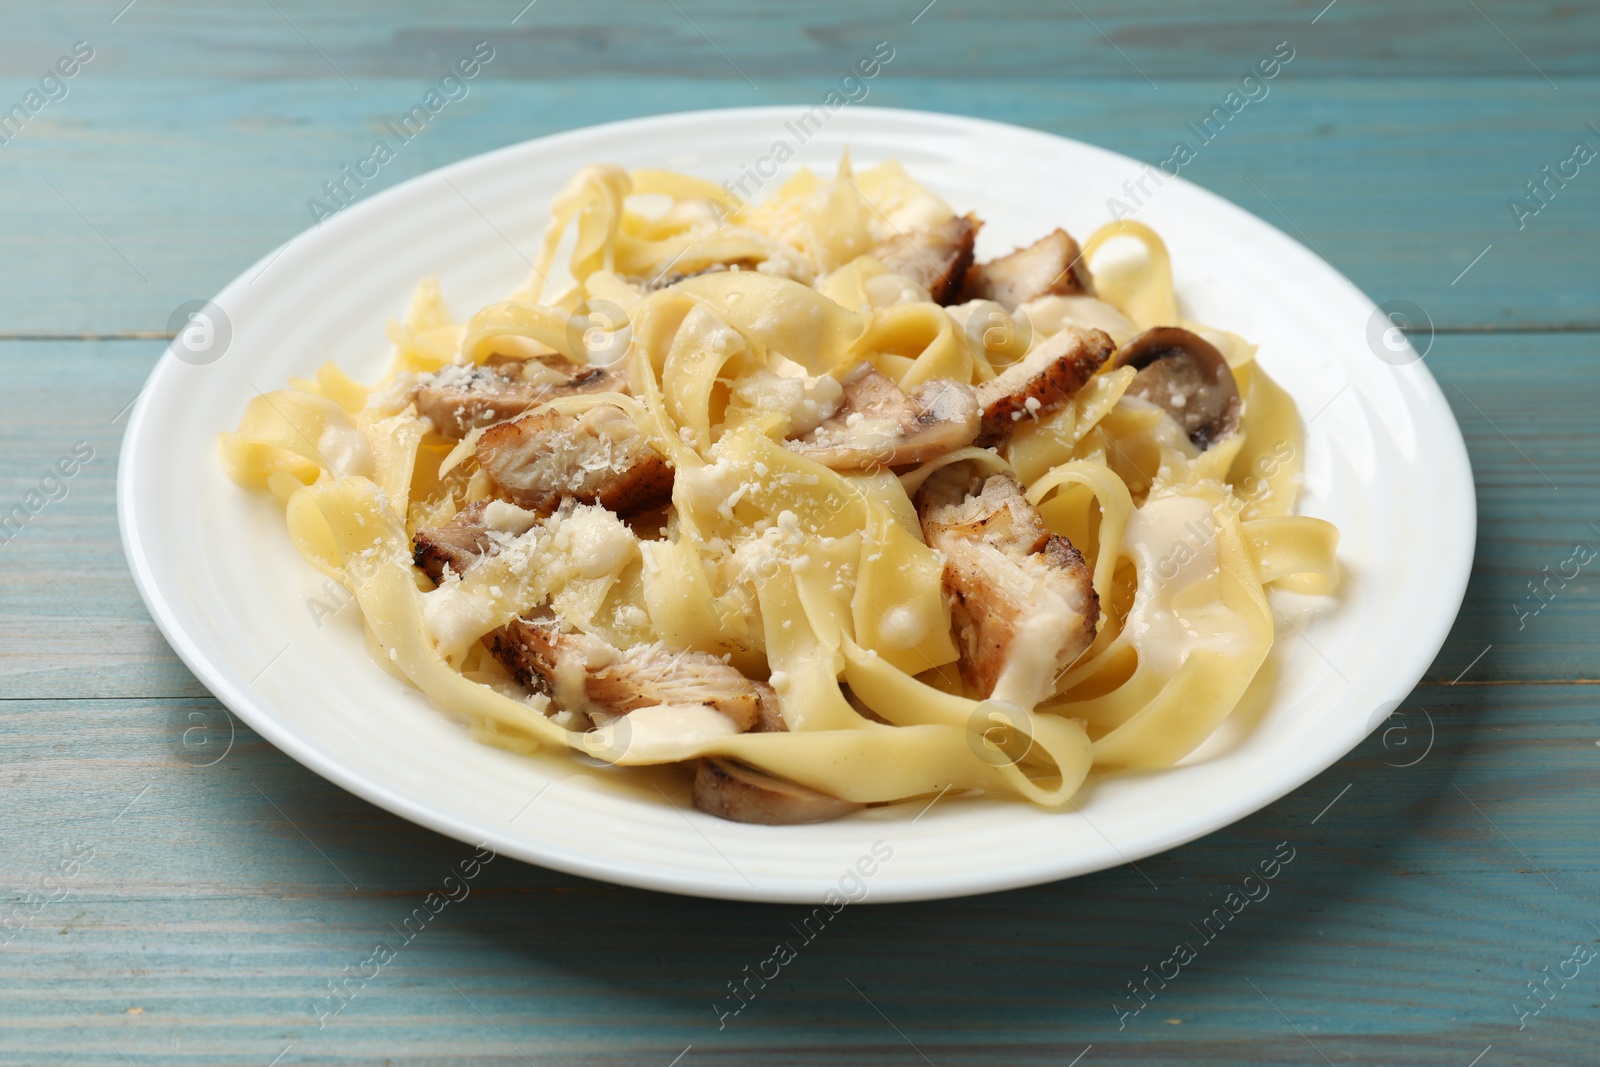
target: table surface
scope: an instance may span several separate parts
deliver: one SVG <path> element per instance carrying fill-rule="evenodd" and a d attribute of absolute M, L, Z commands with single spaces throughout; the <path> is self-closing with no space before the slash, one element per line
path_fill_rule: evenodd
<path fill-rule="evenodd" d="M 65 0 L 0 14 L 0 110 L 18 102 L 81 40 L 94 54 L 0 150 L 0 365 L 18 380 L 0 426 L 0 504 L 21 503 L 63 456 L 93 454 L 0 554 L 0 875 L 8 924 L 0 938 L 0 1064 L 938 1064 L 1592 1064 L 1600 969 L 1578 963 L 1600 938 L 1596 567 L 1566 563 L 1598 545 L 1600 173 L 1571 161 L 1577 141 L 1600 150 L 1600 5 L 1534 0 L 1128 2 L 739 4 L 717 1 L 474 4 Z M 1420 306 L 1412 332 L 1464 428 L 1479 488 L 1478 556 L 1460 619 L 1406 709 L 1412 730 L 1378 734 L 1305 787 L 1233 827 L 1131 867 L 1032 889 L 939 903 L 849 908 L 737 1016 L 720 1025 L 713 1006 L 803 910 L 687 899 L 599 884 L 503 859 L 329 1018 L 326 998 L 471 850 L 368 805 L 306 770 L 241 726 L 227 758 L 207 767 L 182 758 L 181 733 L 222 713 L 164 643 L 136 596 L 118 541 L 112 488 L 126 409 L 163 347 L 174 308 L 207 295 L 310 222 L 305 202 L 480 39 L 497 51 L 469 92 L 384 169 L 369 191 L 506 143 L 611 119 L 710 106 L 814 102 L 880 39 L 896 48 L 868 102 L 976 115 L 1042 128 L 1155 162 L 1263 56 L 1288 40 L 1294 61 L 1183 173 L 1298 237 L 1375 298 Z M 1135 1015 L 1130 990 L 1280 841 L 1296 853 L 1270 891 Z"/>

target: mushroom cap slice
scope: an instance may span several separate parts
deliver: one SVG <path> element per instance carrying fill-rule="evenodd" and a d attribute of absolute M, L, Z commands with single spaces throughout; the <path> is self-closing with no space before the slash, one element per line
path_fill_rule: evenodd
<path fill-rule="evenodd" d="M 695 806 L 705 812 L 732 821 L 769 825 L 792 825 L 822 822 L 842 817 L 862 809 L 863 805 L 834 797 L 795 783 L 773 777 L 735 761 L 721 758 L 705 758 L 698 763 L 692 796 Z"/>
<path fill-rule="evenodd" d="M 1004 442 L 1014 427 L 1025 418 L 1043 419 L 1067 404 L 1103 364 L 1115 348 L 1112 338 L 1100 329 L 1084 330 L 1070 325 L 1040 342 L 1018 362 L 1008 367 L 994 378 L 974 387 L 982 412 L 982 426 L 976 443 L 981 447 L 994 446 Z"/>
<path fill-rule="evenodd" d="M 962 300 L 990 299 L 1014 306 L 1048 295 L 1080 295 L 1093 293 L 1087 270 L 1081 261 L 1080 246 L 1066 231 L 1058 228 L 1029 246 L 971 267 L 966 274 L 961 295 Z"/>
<path fill-rule="evenodd" d="M 1239 429 L 1243 405 L 1236 381 L 1222 353 L 1205 339 L 1182 327 L 1155 327 L 1134 337 L 1117 352 L 1113 367 L 1131 366 L 1138 371 L 1128 391 L 1164 409 L 1182 428 L 1193 444 L 1203 451 Z"/>
<path fill-rule="evenodd" d="M 897 235 L 874 249 L 871 254 L 891 271 L 911 279 L 929 292 L 934 302 L 944 305 L 952 303 L 959 292 L 965 275 L 972 262 L 976 236 L 983 223 L 972 214 L 955 216 L 938 224 Z"/>
<path fill-rule="evenodd" d="M 972 443 L 980 427 L 978 403 L 970 386 L 948 379 L 933 379 L 905 394 L 891 379 L 864 363 L 844 379 L 842 399 L 834 414 L 800 439 L 786 442 L 787 447 L 835 470 L 869 469 L 900 466 L 924 462 Z"/>

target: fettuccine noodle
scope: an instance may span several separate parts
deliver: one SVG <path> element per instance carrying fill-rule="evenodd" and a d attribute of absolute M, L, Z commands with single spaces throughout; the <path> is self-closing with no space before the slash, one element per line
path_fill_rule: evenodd
<path fill-rule="evenodd" d="M 1192 752 L 1233 712 L 1275 642 L 1268 586 L 1326 595 L 1338 584 L 1335 529 L 1294 512 L 1304 445 L 1294 401 L 1262 371 L 1242 337 L 1180 318 L 1167 249 L 1153 230 L 1128 221 L 1104 226 L 1043 290 L 1001 299 L 999 262 L 970 268 L 971 226 L 893 162 L 855 171 L 846 158 L 833 180 L 803 170 L 763 204 L 743 204 L 707 181 L 661 171 L 587 166 L 558 197 L 529 281 L 462 322 L 451 315 L 435 280 L 422 281 L 390 333 L 390 368 L 369 388 L 333 367 L 252 401 L 219 448 L 230 476 L 283 501 L 290 538 L 309 564 L 347 586 L 358 601 L 373 656 L 485 742 L 519 752 L 569 748 L 620 765 L 711 762 L 751 773 L 757 809 L 707 807 L 729 817 L 777 823 L 847 813 L 851 808 L 971 789 L 1062 808 L 1092 771 L 1170 766 Z M 1078 608 L 1084 628 L 1075 651 L 1051 625 L 996 648 L 982 642 L 999 609 L 955 571 L 962 544 L 1000 575 L 1039 574 Z M 1063 403 L 1023 399 L 1002 419 L 986 401 L 1047 351 L 1104 347 Z M 938 492 L 975 507 L 982 488 L 1048 533 L 1047 548 L 1010 549 L 939 519 Z M 722 678 L 762 709 L 759 723 L 728 700 L 645 687 L 626 706 L 595 687 L 640 665 Z M 1219 353 L 1217 394 L 1196 394 L 1192 378 L 1155 379 L 1188 358 L 1182 346 Z M 925 404 L 911 430 L 890 426 L 878 408 L 849 408 L 868 379 L 896 403 Z M 661 496 L 645 505 L 621 480 L 624 444 L 645 458 Z M 429 579 L 417 566 L 442 529 L 477 538 Z M 791 817 L 760 806 L 785 791 L 840 803 Z M 542 426 L 562 427 L 554 448 L 525 446 L 508 475 L 503 452 Z M 588 430 L 604 457 L 549 475 Z M 967 256 L 948 268 L 934 236 L 965 227 Z M 548 293 L 563 246 L 572 285 Z M 916 445 L 923 428 L 955 435 L 937 447 Z M 864 442 L 878 450 L 870 463 L 838 456 Z M 1209 423 L 1194 413 L 1209 395 L 1224 400 Z"/>

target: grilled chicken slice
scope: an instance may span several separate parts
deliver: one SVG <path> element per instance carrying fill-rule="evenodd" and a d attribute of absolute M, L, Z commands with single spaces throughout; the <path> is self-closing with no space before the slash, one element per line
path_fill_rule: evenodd
<path fill-rule="evenodd" d="M 1040 342 L 1023 358 L 989 381 L 974 387 L 982 412 L 982 426 L 976 442 L 981 446 L 996 446 L 1008 437 L 1014 425 L 1025 418 L 1041 419 L 1048 416 L 1069 402 L 1113 352 L 1116 343 L 1102 330 L 1085 330 L 1069 326 Z"/>
<path fill-rule="evenodd" d="M 937 472 L 923 484 L 916 501 L 926 542 L 944 556 L 943 585 L 951 607 L 963 679 L 984 697 L 1008 701 L 1029 710 L 1052 694 L 1057 677 L 1093 642 L 1100 609 L 1089 566 L 1066 538 L 1052 535 L 1009 473 L 982 476 L 972 464 L 956 463 Z"/>
<path fill-rule="evenodd" d="M 707 758 L 700 761 L 697 767 L 693 795 L 695 807 L 727 820 L 767 825 L 792 825 L 829 821 L 862 809 L 863 805 L 843 800 L 785 780 L 776 778 L 732 760 Z"/>
<path fill-rule="evenodd" d="M 933 300 L 942 305 L 952 303 L 961 287 L 964 276 L 972 263 L 975 239 L 983 223 L 971 214 L 952 218 L 933 226 L 898 235 L 875 248 L 871 254 L 891 271 L 910 278 L 929 291 Z"/>
<path fill-rule="evenodd" d="M 438 585 L 445 580 L 447 571 L 461 575 L 491 547 L 489 528 L 482 515 L 488 501 L 481 501 L 464 509 L 448 522 L 438 527 L 419 528 L 413 538 L 413 561 Z"/>
<path fill-rule="evenodd" d="M 496 533 L 511 537 L 524 533 L 538 521 L 540 515 L 501 501 L 480 501 L 463 509 L 449 521 L 439 526 L 418 529 L 413 539 L 413 556 L 415 564 L 437 584 L 444 580 L 446 568 L 458 575 L 494 548 Z"/>
<path fill-rule="evenodd" d="M 547 358 L 508 359 L 483 365 L 452 364 L 419 379 L 413 397 L 419 415 L 429 418 L 438 434 L 458 441 L 474 428 L 490 426 L 524 413 L 540 403 L 563 396 L 597 392 L 628 392 L 626 379 L 618 368 L 579 365 L 554 355 Z"/>
<path fill-rule="evenodd" d="M 1013 307 L 1048 295 L 1081 295 L 1093 293 L 1086 268 L 1082 265 L 1079 245 L 1065 230 L 1057 229 L 1029 246 L 974 266 L 966 272 L 961 295 L 961 300 L 991 299 Z"/>
<path fill-rule="evenodd" d="M 669 501 L 673 482 L 672 468 L 623 409 L 613 404 L 600 404 L 576 417 L 547 409 L 487 428 L 475 449 L 480 468 L 517 505 L 542 513 L 552 513 L 564 498 L 572 498 L 584 503 L 597 503 L 622 516 L 644 512 Z"/>
<path fill-rule="evenodd" d="M 972 388 L 952 380 L 935 378 L 907 394 L 869 364 L 862 363 L 844 380 L 841 401 L 834 414 L 800 439 L 786 442 L 787 447 L 837 471 L 921 463 L 972 443 L 979 427 L 979 412 Z"/>
<path fill-rule="evenodd" d="M 491 632 L 486 638 L 492 654 L 529 690 L 550 694 L 560 710 L 621 715 L 646 707 L 697 705 L 712 708 L 732 721 L 740 731 L 781 732 L 787 729 L 776 694 L 769 685 L 751 680 L 717 658 L 698 652 L 674 653 L 655 645 L 622 652 L 591 635 L 564 632 L 554 619 L 521 618 Z M 732 821 L 779 825 L 825 821 L 857 811 L 862 807 L 726 760 L 703 760 L 697 768 L 693 802 L 704 811 Z M 499 502 L 483 502 L 465 509 L 444 526 L 418 531 L 415 540 L 417 563 L 438 582 L 445 578 L 445 564 L 458 574 L 494 551 L 493 524 L 497 519 L 514 531 L 515 516 L 494 514 L 496 506 L 533 520 L 537 517 Z"/>
<path fill-rule="evenodd" d="M 562 632 L 558 621 L 523 618 L 492 633 L 490 650 L 528 688 L 550 694 L 558 707 L 620 716 L 646 707 L 703 705 L 728 717 L 741 732 L 786 730 L 775 693 L 767 684 L 753 681 L 717 658 L 701 652 L 672 652 L 659 646 L 643 646 L 621 652 L 588 635 Z M 706 759 L 698 763 L 693 800 L 701 810 L 734 821 L 774 825 L 820 822 L 847 815 L 863 807 L 760 772 L 732 760 Z"/>
<path fill-rule="evenodd" d="M 781 721 L 775 692 L 767 684 L 754 681 L 718 658 L 699 651 L 671 651 L 660 645 L 645 645 L 622 651 L 593 636 L 565 631 L 557 620 L 524 617 L 513 621 L 489 635 L 491 652 L 523 685 L 534 691 L 548 693 L 563 710 L 580 711 L 596 710 L 613 716 L 656 705 L 705 705 L 723 714 L 743 732 Z"/>
<path fill-rule="evenodd" d="M 521 618 L 490 633 L 486 638 L 494 655 L 525 687 L 550 694 L 567 710 L 624 714 L 642 707 L 664 705 L 706 705 L 724 714 L 743 731 L 780 732 L 787 729 L 774 691 L 766 684 L 752 681 L 716 657 L 697 651 L 673 652 L 655 644 L 622 651 L 591 635 L 566 631 L 553 619 Z M 419 530 L 414 539 L 415 561 L 438 583 L 447 578 L 446 566 L 457 575 L 465 572 L 476 562 L 496 553 L 495 532 L 513 536 L 532 527 L 537 515 L 492 500 L 473 505 L 442 526 Z"/>

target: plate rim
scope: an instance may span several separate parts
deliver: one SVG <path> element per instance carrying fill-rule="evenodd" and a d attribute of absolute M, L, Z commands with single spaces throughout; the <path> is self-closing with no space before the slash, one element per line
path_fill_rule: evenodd
<path fill-rule="evenodd" d="M 270 701 L 238 690 L 187 631 L 153 573 L 138 528 L 141 511 L 132 487 L 151 407 L 179 361 L 169 344 L 151 371 L 129 417 L 120 446 L 116 494 L 120 538 L 134 583 L 153 621 L 183 663 L 230 714 L 234 714 L 282 752 L 334 784 L 395 815 L 455 839 L 554 870 L 616 884 L 706 898 L 791 903 L 818 903 L 819 893 L 788 875 L 762 876 L 760 883 L 743 886 L 660 870 L 596 850 L 588 854 L 482 827 L 412 799 L 398 788 L 347 764 L 297 735 L 271 712 Z M 1249 795 L 1250 800 L 1214 807 L 1212 815 L 1156 842 L 1140 841 L 1097 865 L 1070 869 L 1054 858 L 1024 859 L 1000 872 L 949 870 L 875 888 L 866 902 L 933 900 L 1019 888 L 1091 874 L 1184 845 L 1257 813 L 1324 772 L 1360 744 L 1379 724 L 1374 720 L 1344 748 L 1334 744 Z M 1404 670 L 1391 673 L 1412 693 L 1443 646 L 1463 604 L 1475 556 L 1477 525 L 1476 485 L 1459 421 L 1423 358 L 1394 369 L 1408 376 L 1406 409 L 1442 419 L 1451 431 L 1446 441 L 1435 440 L 1431 460 L 1454 467 L 1442 478 L 1460 498 L 1451 526 L 1457 537 L 1443 555 L 1456 564 L 1423 629 Z M 644 128 L 737 119 L 792 117 L 799 104 L 667 112 L 575 128 L 502 146 L 431 169 L 363 199 L 342 211 L 352 225 L 420 184 L 456 169 L 483 165 L 536 144 L 559 151 L 565 141 Z M 920 122 L 1045 138 L 1137 168 L 1150 164 L 1099 146 L 1043 130 L 982 118 L 923 110 L 851 105 L 848 112 L 878 121 L 913 118 Z M 1173 179 L 1216 209 L 1246 215 L 1319 268 L 1318 285 L 1342 285 L 1346 296 L 1376 312 L 1378 305 L 1333 265 L 1271 223 L 1222 196 L 1179 176 Z M 319 227 L 313 226 L 290 237 L 248 266 L 212 299 L 219 305 Z"/>

